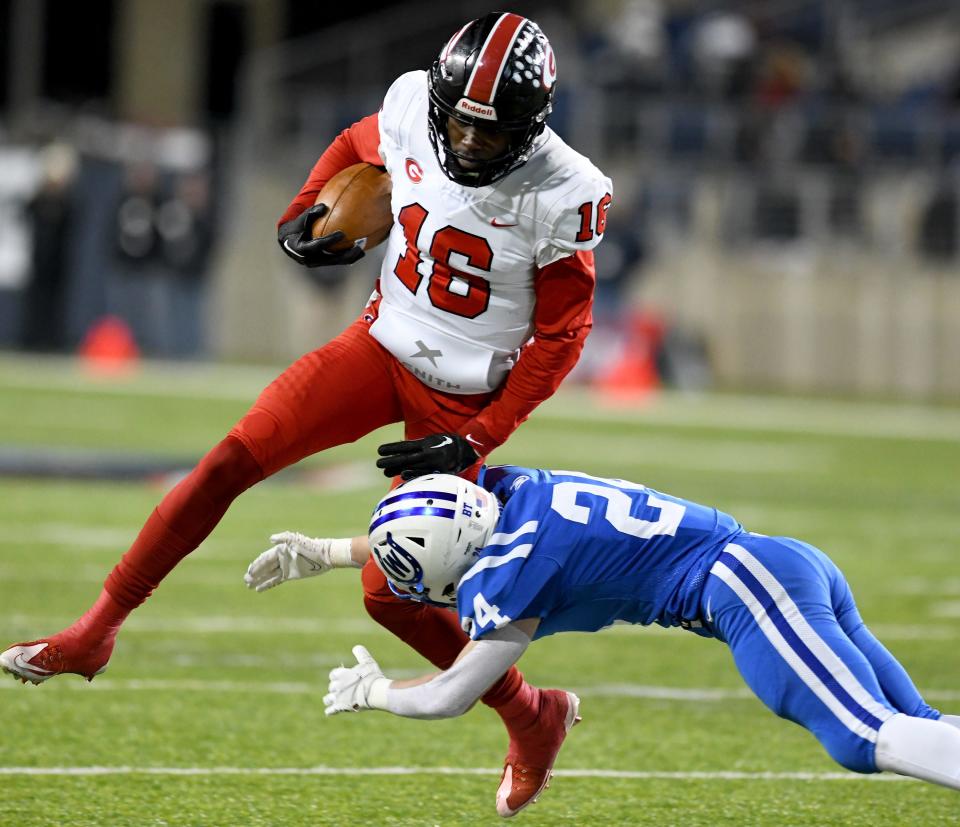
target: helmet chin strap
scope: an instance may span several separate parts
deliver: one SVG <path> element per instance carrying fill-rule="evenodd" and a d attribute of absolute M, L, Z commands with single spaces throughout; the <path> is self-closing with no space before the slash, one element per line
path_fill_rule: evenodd
<path fill-rule="evenodd" d="M 459 154 L 450 146 L 449 141 L 438 135 L 437 139 L 444 152 L 444 160 L 441 165 L 448 171 L 451 165 L 455 165 L 453 180 L 467 186 L 485 186 L 495 182 L 523 164 L 529 159 L 527 154 L 512 158 L 514 142 L 512 139 L 504 153 L 494 158 L 482 160 L 467 157 Z M 473 162 L 478 164 L 477 169 L 469 169 L 461 165 L 461 161 Z"/>
<path fill-rule="evenodd" d="M 389 578 L 386 578 L 388 587 L 395 596 L 401 599 L 414 601 L 442 608 L 451 608 L 455 607 L 456 603 L 442 603 L 432 600 L 421 593 L 416 593 L 404 592 L 397 588 Z M 424 587 L 419 583 L 412 588 L 423 590 Z"/>

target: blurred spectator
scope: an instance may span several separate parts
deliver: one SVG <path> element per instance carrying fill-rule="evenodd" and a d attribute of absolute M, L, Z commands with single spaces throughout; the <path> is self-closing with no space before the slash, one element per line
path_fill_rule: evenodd
<path fill-rule="evenodd" d="M 810 67 L 806 58 L 800 48 L 787 42 L 771 44 L 761 59 L 754 93 L 758 104 L 765 110 L 774 111 L 781 109 L 795 102 L 809 89 L 810 77 Z"/>
<path fill-rule="evenodd" d="M 631 305 L 630 292 L 642 277 L 647 258 L 646 237 L 648 231 L 644 197 L 620 198 L 609 213 L 603 243 L 596 250 L 596 289 L 593 309 L 594 325 L 574 374 L 577 381 L 591 382 L 608 373 L 613 365 L 621 360 L 630 343 L 630 317 L 637 312 Z"/>
<path fill-rule="evenodd" d="M 612 19 L 607 27 L 607 36 L 620 66 L 624 81 L 639 90 L 657 88 L 661 85 L 664 69 L 665 48 L 663 24 L 663 10 L 659 0 L 628 0 L 618 16 Z"/>
<path fill-rule="evenodd" d="M 188 281 L 198 281 L 204 277 L 213 241 L 213 229 L 210 211 L 210 182 L 208 173 L 198 171 L 184 174 L 175 181 L 173 195 L 162 202 L 156 213 L 156 229 L 160 243 L 160 255 L 175 274 Z"/>
<path fill-rule="evenodd" d="M 757 58 L 749 104 L 740 109 L 734 140 L 734 157 L 739 163 L 750 164 L 791 161 L 797 152 L 799 124 L 792 123 L 794 105 L 810 92 L 811 69 L 803 52 L 795 44 L 779 41 L 766 47 Z"/>
<path fill-rule="evenodd" d="M 114 219 L 114 247 L 119 276 L 111 281 L 109 310 L 127 321 L 144 352 L 149 355 L 170 358 L 194 356 L 202 352 L 207 268 L 214 238 L 209 174 L 204 171 L 186 172 L 174 178 L 164 175 L 154 162 L 140 161 L 127 165 Z"/>
<path fill-rule="evenodd" d="M 619 9 L 600 16 L 588 14 L 580 28 L 582 49 L 591 65 L 591 77 L 603 87 L 629 91 L 637 94 L 661 90 L 668 70 L 662 4 L 657 0 L 626 0 Z M 604 21 L 602 25 L 595 23 L 598 19 Z"/>
<path fill-rule="evenodd" d="M 801 207 L 799 195 L 793 182 L 782 182 L 771 180 L 760 184 L 757 189 L 754 210 L 754 236 L 760 241 L 785 242 L 796 240 L 801 235 Z"/>
<path fill-rule="evenodd" d="M 757 47 L 756 35 L 750 20 L 735 11 L 724 11 L 706 15 L 694 25 L 692 33 L 692 52 L 699 87 L 712 97 L 733 100 L 742 99 L 750 89 Z"/>
<path fill-rule="evenodd" d="M 625 312 L 628 301 L 628 292 L 642 273 L 647 254 L 645 243 L 646 231 L 642 199 L 634 198 L 627 202 L 618 202 L 609 213 L 604 238 L 604 244 L 597 248 L 595 255 L 597 279 L 594 308 L 594 314 L 599 325 L 615 324 Z"/>
<path fill-rule="evenodd" d="M 960 216 L 958 209 L 958 185 L 956 180 L 947 177 L 931 195 L 921 214 L 919 230 L 918 247 L 919 251 L 925 258 L 937 262 L 942 262 L 954 259 L 958 253 L 958 223 Z"/>
<path fill-rule="evenodd" d="M 643 116 L 637 105 L 644 98 L 657 96 L 664 91 L 670 75 L 669 56 L 667 52 L 662 18 L 663 12 L 659 0 L 627 0 L 611 8 L 609 2 L 601 9 L 585 6 L 578 10 L 583 14 L 577 25 L 581 49 L 590 79 L 602 96 L 605 111 L 604 140 L 612 152 L 636 149 L 646 138 Z"/>
<path fill-rule="evenodd" d="M 211 203 L 211 187 L 209 174 L 200 170 L 182 175 L 175 181 L 172 195 L 163 201 L 157 213 L 157 230 L 160 241 L 160 255 L 168 270 L 169 315 L 166 321 L 168 331 L 173 331 L 173 335 L 168 335 L 167 356 L 186 357 L 197 355 L 204 350 L 205 343 L 203 335 L 209 265 L 215 236 Z"/>
<path fill-rule="evenodd" d="M 153 162 L 141 161 L 129 165 L 125 171 L 125 178 L 116 210 L 115 231 L 115 248 L 117 256 L 126 268 L 146 266 L 153 263 L 157 248 L 156 214 L 159 206 L 159 171 Z"/>
<path fill-rule="evenodd" d="M 26 349 L 44 351 L 61 351 L 66 347 L 65 322 L 65 299 L 68 277 L 68 255 L 74 232 L 74 187 L 78 165 L 75 151 L 68 144 L 56 143 L 47 147 L 42 155 L 42 171 L 38 192 L 26 207 L 32 232 L 31 275 L 24 292 L 23 325 L 21 331 L 21 345 Z"/>

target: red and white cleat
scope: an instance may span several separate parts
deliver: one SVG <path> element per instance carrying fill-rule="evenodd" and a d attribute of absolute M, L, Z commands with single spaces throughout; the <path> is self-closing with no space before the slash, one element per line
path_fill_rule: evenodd
<path fill-rule="evenodd" d="M 79 674 L 89 680 L 105 671 L 113 646 L 113 639 L 103 640 L 91 649 L 83 649 L 80 655 L 74 650 L 81 649 L 75 642 L 70 646 L 61 633 L 50 638 L 13 645 L 0 654 L 0 668 L 24 683 L 30 682 L 37 685 L 57 675 L 69 673 Z"/>
<path fill-rule="evenodd" d="M 540 708 L 536 724 L 521 736 L 512 737 L 496 799 L 497 812 L 501 817 L 508 818 L 515 815 L 526 806 L 537 801 L 540 794 L 549 784 L 554 763 L 569 730 L 582 719 L 578 715 L 580 699 L 572 692 L 554 689 L 541 691 Z"/>

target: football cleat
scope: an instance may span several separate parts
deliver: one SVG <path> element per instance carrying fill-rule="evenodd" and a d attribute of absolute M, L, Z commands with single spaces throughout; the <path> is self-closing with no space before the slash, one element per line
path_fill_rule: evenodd
<path fill-rule="evenodd" d="M 571 692 L 560 690 L 542 690 L 540 708 L 536 724 L 521 737 L 512 737 L 496 799 L 497 812 L 501 817 L 510 818 L 530 804 L 536 802 L 544 789 L 549 786 L 553 766 L 567 734 L 573 726 L 580 722 L 578 696 Z"/>
<path fill-rule="evenodd" d="M 113 647 L 113 640 L 104 640 L 93 651 L 81 656 L 73 656 L 67 653 L 63 644 L 58 639 L 61 635 L 56 635 L 51 638 L 13 645 L 0 654 L 0 668 L 25 684 L 29 682 L 37 685 L 57 675 L 69 673 L 80 674 L 89 681 L 106 670 L 108 661 Z"/>

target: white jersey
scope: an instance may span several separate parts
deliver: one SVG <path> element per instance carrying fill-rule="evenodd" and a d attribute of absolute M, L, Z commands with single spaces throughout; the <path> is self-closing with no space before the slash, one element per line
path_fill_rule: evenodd
<path fill-rule="evenodd" d="M 389 89 L 379 116 L 380 154 L 391 177 L 394 224 L 387 242 L 380 277 L 381 305 L 370 333 L 423 383 L 446 392 L 467 394 L 491 391 L 499 386 L 515 363 L 519 350 L 533 332 L 535 270 L 579 251 L 591 250 L 601 240 L 612 191 L 611 182 L 585 157 L 571 149 L 548 127 L 540 137 L 530 161 L 490 186 L 466 187 L 447 178 L 428 138 L 426 72 L 416 71 L 401 75 Z"/>

